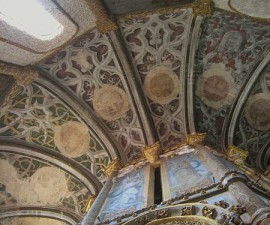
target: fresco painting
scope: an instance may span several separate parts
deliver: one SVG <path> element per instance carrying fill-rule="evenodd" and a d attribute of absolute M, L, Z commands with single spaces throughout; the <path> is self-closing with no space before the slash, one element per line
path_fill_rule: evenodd
<path fill-rule="evenodd" d="M 143 168 L 137 171 L 133 171 L 120 178 L 116 181 L 109 195 L 101 213 L 99 217 L 101 221 L 102 220 L 107 220 L 124 214 L 133 212 L 140 209 L 144 207 L 146 203 L 146 197 L 144 197 L 145 177 L 146 170 Z"/>
<path fill-rule="evenodd" d="M 166 161 L 167 174 L 170 191 L 171 197 L 175 197 L 199 188 L 208 186 L 216 182 L 212 172 L 208 171 L 207 169 L 196 156 L 194 153 L 191 153 L 178 156 Z"/>

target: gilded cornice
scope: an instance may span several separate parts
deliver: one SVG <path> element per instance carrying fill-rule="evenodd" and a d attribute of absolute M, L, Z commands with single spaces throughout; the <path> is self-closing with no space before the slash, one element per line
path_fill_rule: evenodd
<path fill-rule="evenodd" d="M 211 16 L 213 13 L 213 4 L 212 0 L 197 0 L 193 2 L 192 5 L 193 14 L 196 16 Z"/>
<path fill-rule="evenodd" d="M 188 134 L 187 137 L 187 145 L 194 146 L 199 145 L 203 145 L 205 142 L 205 138 L 206 140 L 207 133 L 191 133 L 193 134 Z"/>
<path fill-rule="evenodd" d="M 2 106 L 3 106 L 7 105 L 9 101 L 18 95 L 20 89 L 19 85 L 27 86 L 32 83 L 35 78 L 38 77 L 38 72 L 30 66 L 23 67 L 17 66 L 14 65 L 1 62 L 0 65 L 0 74 L 3 74 L 11 76 L 16 80 L 16 84 L 15 82 L 12 87 L 8 93 L 5 97 L 4 102 L 3 100 Z"/>
<path fill-rule="evenodd" d="M 159 142 L 157 142 L 149 146 L 144 147 L 142 150 L 143 156 L 152 164 L 156 162 L 159 158 L 161 151 L 161 147 Z"/>
<path fill-rule="evenodd" d="M 241 167 L 243 166 L 246 159 L 249 153 L 248 152 L 237 147 L 233 145 L 229 145 L 227 151 L 228 159 L 233 162 L 238 166 Z"/>
<path fill-rule="evenodd" d="M 122 165 L 119 159 L 118 158 L 114 159 L 110 164 L 109 163 L 105 170 L 105 175 L 108 177 L 110 177 L 113 172 L 118 171 L 122 168 Z"/>
<path fill-rule="evenodd" d="M 86 0 L 87 3 L 89 7 L 93 12 L 96 17 L 96 25 L 98 30 L 102 33 L 107 33 L 111 31 L 113 31 L 117 29 L 117 25 L 113 22 L 111 21 L 100 0 Z"/>

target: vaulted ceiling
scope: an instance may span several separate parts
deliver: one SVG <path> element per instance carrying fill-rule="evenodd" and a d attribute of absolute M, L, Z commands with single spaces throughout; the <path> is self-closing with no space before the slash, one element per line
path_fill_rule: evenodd
<path fill-rule="evenodd" d="M 104 0 L 102 5 L 90 0 L 81 0 L 71 4 L 61 0 L 47 1 L 57 6 L 67 19 L 77 26 L 76 34 L 53 44 L 60 45 L 40 53 L 29 50 L 33 43 L 25 41 L 25 37 L 21 36 L 21 45 L 15 43 L 15 38 L 1 36 L 0 48 L 2 60 L 0 82 L 1 101 L 0 128 L 0 208 L 7 225 L 19 219 L 21 215 L 32 216 L 31 212 L 36 211 L 42 217 L 48 217 L 72 224 L 81 220 L 89 197 L 98 194 L 105 180 L 104 169 L 113 159 L 119 158 L 124 165 L 141 156 L 141 149 L 159 141 L 163 149 L 185 142 L 187 134 L 195 132 L 207 132 L 207 144 L 221 152 L 226 152 L 228 145 L 234 145 L 249 152 L 248 165 L 264 172 L 269 164 L 270 90 L 270 28 L 267 2 L 255 5 L 253 0 L 245 1 L 246 8 L 241 0 L 214 0 L 213 15 L 205 17 L 199 14 L 208 13 L 210 0 L 203 0 L 200 8 L 194 1 L 124 0 Z M 34 76 L 33 82 L 19 82 L 23 79 L 15 71 L 21 71 L 23 77 L 29 76 L 28 68 L 38 71 L 38 76 Z M 30 224 L 26 217 L 24 224 Z M 16 214 L 16 218 L 8 218 Z"/>

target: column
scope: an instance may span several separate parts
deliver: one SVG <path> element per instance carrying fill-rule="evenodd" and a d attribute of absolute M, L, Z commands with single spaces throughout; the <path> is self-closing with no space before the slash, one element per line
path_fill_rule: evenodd
<path fill-rule="evenodd" d="M 105 175 L 107 176 L 107 180 L 90 209 L 87 213 L 82 222 L 81 225 L 94 225 L 98 215 L 99 215 L 100 211 L 102 208 L 108 196 L 113 185 L 113 179 L 118 173 L 119 169 L 123 168 L 122 167 L 122 165 L 119 159 L 116 158 L 108 165 L 105 171 Z"/>

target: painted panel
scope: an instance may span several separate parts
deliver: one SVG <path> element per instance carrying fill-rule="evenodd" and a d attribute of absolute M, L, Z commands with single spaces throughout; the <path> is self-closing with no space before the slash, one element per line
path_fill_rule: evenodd
<path fill-rule="evenodd" d="M 130 172 L 122 177 L 118 178 L 113 187 L 106 201 L 99 217 L 101 221 L 102 220 L 106 220 L 114 218 L 124 214 L 130 213 L 138 210 L 154 202 L 148 202 L 151 198 L 150 193 L 153 194 L 153 187 L 150 187 L 150 181 L 153 185 L 154 182 L 151 182 L 153 173 L 151 166 L 146 166 L 146 167 Z"/>
<path fill-rule="evenodd" d="M 207 169 L 197 157 L 194 153 L 187 153 L 189 154 L 180 155 L 173 157 L 175 158 L 165 160 L 161 164 L 162 183 L 163 191 L 163 196 L 164 200 L 169 200 L 167 199 L 173 198 L 192 191 L 199 188 L 208 186 L 215 182 L 215 178 L 213 176 L 212 172 Z"/>

